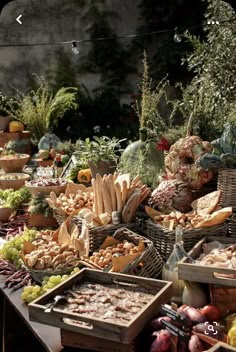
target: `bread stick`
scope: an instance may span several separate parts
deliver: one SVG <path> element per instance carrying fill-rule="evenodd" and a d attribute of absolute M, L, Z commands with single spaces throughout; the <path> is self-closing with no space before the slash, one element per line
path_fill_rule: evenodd
<path fill-rule="evenodd" d="M 117 211 L 121 212 L 122 210 L 122 202 L 121 187 L 119 182 L 115 182 L 116 199 L 117 201 Z"/>
<path fill-rule="evenodd" d="M 109 176 L 108 174 L 108 179 L 110 195 L 112 204 L 112 211 L 116 211 L 117 209 L 116 190 L 115 192 L 114 176 L 111 173 Z"/>
<path fill-rule="evenodd" d="M 98 199 L 98 214 L 97 214 L 98 216 L 103 213 L 104 213 L 104 205 L 102 191 L 102 178 L 100 174 L 97 174 L 96 177 L 96 183 Z"/>
<path fill-rule="evenodd" d="M 122 206 L 123 208 L 126 202 L 127 196 L 127 181 L 125 180 L 123 180 L 122 185 Z"/>
<path fill-rule="evenodd" d="M 95 179 L 94 178 L 91 180 L 92 188 L 93 186 L 94 200 L 93 209 L 94 213 L 98 216 L 98 196 L 97 183 Z"/>
<path fill-rule="evenodd" d="M 112 213 L 112 205 L 109 189 L 105 178 L 102 182 L 102 191 L 103 195 L 104 207 L 105 212 L 106 212 L 111 215 Z"/>

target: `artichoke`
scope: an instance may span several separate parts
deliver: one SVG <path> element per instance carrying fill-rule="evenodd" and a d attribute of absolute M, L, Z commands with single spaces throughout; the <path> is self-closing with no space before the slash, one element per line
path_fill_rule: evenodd
<path fill-rule="evenodd" d="M 157 188 L 153 191 L 149 200 L 148 203 L 149 206 L 164 213 L 168 213 L 174 210 L 177 210 L 181 212 L 186 213 L 191 210 L 191 204 L 193 199 L 192 194 L 191 188 L 188 184 L 181 181 L 175 180 L 167 180 L 161 182 Z"/>

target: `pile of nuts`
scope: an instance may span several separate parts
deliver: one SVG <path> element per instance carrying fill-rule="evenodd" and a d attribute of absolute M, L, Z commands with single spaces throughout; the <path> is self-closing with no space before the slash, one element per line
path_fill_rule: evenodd
<path fill-rule="evenodd" d="M 104 249 L 100 249 L 98 252 L 94 252 L 90 258 L 89 259 L 90 262 L 95 264 L 101 267 L 102 268 L 104 268 L 109 265 L 112 261 L 112 257 L 115 256 L 126 256 L 124 255 L 139 253 L 139 248 L 133 243 L 126 240 L 116 245 L 109 246 Z"/>

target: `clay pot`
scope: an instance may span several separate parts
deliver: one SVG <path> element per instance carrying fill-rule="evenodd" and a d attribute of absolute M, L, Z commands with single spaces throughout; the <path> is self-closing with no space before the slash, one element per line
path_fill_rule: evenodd
<path fill-rule="evenodd" d="M 8 131 L 9 123 L 15 119 L 11 116 L 0 116 L 0 131 L 6 132 Z"/>
<path fill-rule="evenodd" d="M 96 178 L 96 174 L 100 174 L 102 176 L 105 174 L 113 174 L 115 171 L 117 166 L 115 161 L 99 161 L 97 162 L 99 163 L 95 164 L 91 161 L 88 162 L 89 166 L 90 170 L 91 170 L 92 178 Z"/>

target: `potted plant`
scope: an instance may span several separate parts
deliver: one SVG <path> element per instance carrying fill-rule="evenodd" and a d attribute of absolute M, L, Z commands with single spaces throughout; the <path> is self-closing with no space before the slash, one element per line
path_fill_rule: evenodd
<path fill-rule="evenodd" d="M 29 209 L 28 207 L 29 217 L 29 222 L 30 226 L 37 227 L 46 228 L 51 227 L 49 228 L 54 228 L 58 227 L 58 224 L 56 220 L 53 215 L 53 211 L 48 204 L 47 200 L 47 195 L 42 194 L 33 195 L 29 203 Z"/>
<path fill-rule="evenodd" d="M 25 94 L 17 90 L 17 95 L 13 103 L 9 102 L 6 107 L 0 100 L 0 109 L 11 115 L 17 120 L 23 123 L 32 133 L 33 140 L 37 142 L 54 127 L 57 125 L 59 119 L 63 117 L 64 113 L 69 109 L 76 109 L 78 105 L 75 101 L 76 97 L 77 89 L 73 87 L 62 88 L 57 91 L 55 95 L 50 91 L 48 83 L 43 79 L 38 77 L 39 84 L 38 88 Z"/>
<path fill-rule="evenodd" d="M 0 92 L 0 131 L 7 132 L 8 130 L 9 123 L 13 120 L 13 117 L 6 111 L 8 110 L 10 105 L 14 105 L 14 99 L 10 97 L 4 96 L 2 92 Z"/>
<path fill-rule="evenodd" d="M 80 147 L 80 151 L 77 152 L 81 160 L 83 160 L 88 163 L 89 167 L 91 171 L 92 177 L 95 177 L 97 173 L 101 174 L 101 175 L 113 173 L 116 170 L 117 162 L 122 151 L 121 144 L 125 139 L 120 140 L 115 137 L 111 138 L 105 136 L 99 137 L 95 135 L 91 141 L 88 137 L 84 142 L 80 141 L 81 146 Z"/>

